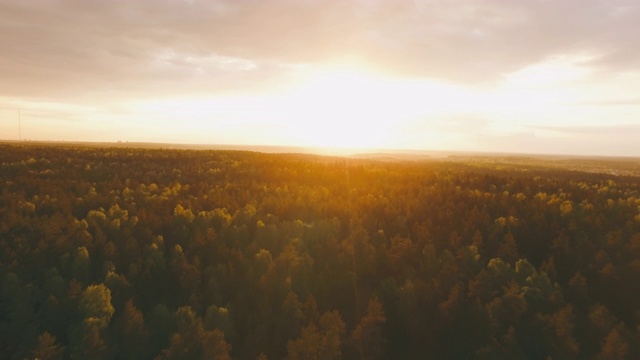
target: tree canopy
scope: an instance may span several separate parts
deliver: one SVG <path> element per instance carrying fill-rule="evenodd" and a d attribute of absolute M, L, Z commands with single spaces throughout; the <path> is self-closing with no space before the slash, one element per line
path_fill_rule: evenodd
<path fill-rule="evenodd" d="M 389 161 L 293 154 L 270 154 L 236 151 L 212 151 L 0 144 L 0 351 L 6 358 L 184 359 L 329 359 L 333 358 L 480 359 L 512 358 L 533 359 L 640 359 L 640 178 L 637 174 L 638 162 L 610 165 L 631 169 L 626 172 L 609 172 L 604 161 L 566 163 L 554 160 L 461 158 L 435 161 Z"/>

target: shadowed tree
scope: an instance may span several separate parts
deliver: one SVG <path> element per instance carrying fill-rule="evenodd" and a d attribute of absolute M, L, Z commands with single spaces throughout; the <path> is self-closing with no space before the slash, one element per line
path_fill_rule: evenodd
<path fill-rule="evenodd" d="M 361 359 L 378 359 L 382 357 L 386 339 L 384 336 L 382 327 L 386 319 L 380 302 L 374 298 L 369 301 L 365 315 L 361 319 L 359 323 L 356 327 L 351 336 L 351 340 L 355 348 Z"/>
<path fill-rule="evenodd" d="M 169 349 L 162 350 L 161 358 L 168 359 L 212 359 L 225 360 L 229 359 L 230 346 L 226 343 L 223 332 L 217 329 L 209 331 L 205 330 L 201 319 L 197 317 L 191 308 L 187 306 L 179 308 L 174 316 L 176 331 L 171 338 Z"/>
<path fill-rule="evenodd" d="M 303 317 L 302 306 L 298 300 L 297 296 L 292 290 L 287 295 L 282 305 L 281 309 L 282 313 L 276 323 L 275 344 L 282 344 L 282 348 L 279 347 L 273 355 L 282 358 L 286 353 L 286 345 L 288 341 L 297 338 L 300 334 L 302 326 Z"/>
<path fill-rule="evenodd" d="M 572 305 L 569 304 L 551 315 L 539 316 L 546 324 L 546 334 L 549 338 L 550 346 L 550 353 L 554 358 L 563 359 L 572 359 L 576 358 L 580 350 L 580 345 L 575 339 L 573 335 L 573 321 L 574 317 Z"/>
<path fill-rule="evenodd" d="M 315 360 L 320 359 L 319 354 L 321 351 L 323 337 L 320 331 L 315 324 L 311 324 L 303 329 L 301 336 L 297 339 L 293 341 L 289 341 L 287 347 L 288 351 L 288 355 L 287 359 L 292 360 L 300 360 L 304 359 Z"/>
<path fill-rule="evenodd" d="M 64 351 L 64 347 L 60 346 L 57 342 L 56 337 L 46 331 L 38 337 L 38 345 L 32 352 L 35 359 L 44 360 L 59 360 L 63 359 Z"/>
<path fill-rule="evenodd" d="M 211 359 L 218 360 L 227 360 L 231 359 L 229 355 L 231 348 L 229 344 L 225 340 L 225 336 L 223 332 L 217 329 L 209 331 L 204 331 L 204 334 L 202 336 L 202 345 L 203 349 L 202 354 L 202 359 L 205 360 Z"/>
<path fill-rule="evenodd" d="M 76 331 L 71 340 L 72 348 L 72 352 L 71 357 L 75 359 L 107 359 L 111 357 L 108 353 L 109 351 L 107 343 L 104 337 L 104 323 L 98 318 L 91 317 L 85 319 L 76 330 Z"/>
<path fill-rule="evenodd" d="M 224 307 L 219 307 L 212 305 L 207 308 L 204 321 L 204 326 L 206 330 L 212 330 L 217 329 L 223 332 L 227 340 L 232 343 L 234 342 L 236 332 L 232 317 L 229 312 L 229 309 Z"/>
<path fill-rule="evenodd" d="M 501 244 L 497 251 L 496 256 L 502 259 L 506 262 L 512 264 L 519 258 L 517 246 L 516 242 L 512 233 L 508 231 L 505 235 Z"/>
<path fill-rule="evenodd" d="M 147 358 L 149 354 L 149 333 L 144 321 L 143 313 L 132 303 L 134 302 L 130 299 L 126 301 L 125 306 L 122 312 L 115 320 L 115 336 L 120 344 L 120 351 L 118 357 L 124 359 L 138 359 Z"/>
<path fill-rule="evenodd" d="M 71 265 L 73 277 L 82 283 L 86 284 L 89 279 L 90 275 L 90 270 L 91 260 L 87 248 L 83 246 L 76 249 L 76 253 L 75 254 Z"/>
<path fill-rule="evenodd" d="M 154 349 L 161 349 L 167 346 L 172 332 L 173 322 L 171 313 L 165 304 L 157 304 L 151 311 L 146 314 L 148 321 L 150 333 L 151 347 Z"/>
<path fill-rule="evenodd" d="M 620 330 L 619 332 L 620 325 L 613 328 L 609 333 L 604 340 L 601 351 L 596 358 L 598 360 L 619 360 L 628 359 L 629 351 L 629 345 L 624 339 Z"/>
<path fill-rule="evenodd" d="M 312 323 L 302 330 L 302 334 L 298 339 L 289 341 L 287 345 L 288 359 L 313 359 L 317 360 L 324 359 L 339 359 L 342 354 L 342 342 L 345 332 L 345 326 L 344 322 L 337 311 L 330 311 L 321 315 L 319 325 Z"/>
<path fill-rule="evenodd" d="M 301 336 L 297 339 L 289 342 L 287 347 L 289 360 L 302 359 L 316 360 L 325 359 L 339 359 L 342 354 L 342 342 L 345 332 L 345 325 L 337 311 L 331 311 L 323 314 L 320 319 L 318 327 L 313 323 L 303 329 Z"/>

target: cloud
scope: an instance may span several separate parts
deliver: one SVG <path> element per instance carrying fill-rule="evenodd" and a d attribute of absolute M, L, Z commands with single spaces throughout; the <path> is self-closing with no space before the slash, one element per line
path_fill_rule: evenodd
<path fill-rule="evenodd" d="M 0 62 L 0 95 L 48 98 L 151 96 L 173 93 L 239 92 L 266 89 L 294 76 L 297 64 L 317 64 L 348 58 L 358 59 L 384 72 L 409 77 L 421 77 L 475 84 L 497 81 L 504 74 L 516 71 L 555 55 L 579 53 L 596 56 L 585 65 L 607 71 L 640 70 L 640 26 L 640 6 L 637 2 L 620 0 L 518 1 L 407 1 L 356 0 L 346 1 L 297 0 L 137 1 L 57 0 L 42 2 L 0 0 L 0 48 L 4 49 Z"/>
<path fill-rule="evenodd" d="M 489 130 L 491 123 L 489 119 L 472 114 L 454 114 L 456 115 L 444 116 L 436 119 L 431 124 L 425 120 L 426 127 L 428 126 L 440 131 L 448 133 L 469 134 L 469 133 L 474 134 L 484 133 L 485 131 Z"/>
<path fill-rule="evenodd" d="M 631 136 L 637 139 L 640 135 L 640 124 L 622 124 L 620 125 L 590 126 L 543 126 L 533 127 L 535 128 L 563 134 L 569 134 L 574 135 L 578 134 L 599 135 L 618 135 L 627 137 Z"/>
<path fill-rule="evenodd" d="M 620 99 L 614 99 L 598 100 L 586 101 L 574 102 L 569 105 L 575 105 L 598 106 L 640 106 L 640 98 L 622 98 Z"/>
<path fill-rule="evenodd" d="M 632 132 L 626 133 L 614 128 L 608 129 L 600 129 L 606 133 L 598 133 L 596 128 L 588 129 L 547 129 L 552 131 L 540 131 L 541 129 L 530 131 L 520 131 L 498 135 L 484 134 L 480 136 L 471 137 L 469 141 L 474 143 L 473 149 L 482 149 L 482 151 L 506 153 L 555 154 L 590 155 L 609 156 L 637 156 L 640 152 L 640 145 L 637 141 L 640 130 L 638 126 L 630 127 Z"/>

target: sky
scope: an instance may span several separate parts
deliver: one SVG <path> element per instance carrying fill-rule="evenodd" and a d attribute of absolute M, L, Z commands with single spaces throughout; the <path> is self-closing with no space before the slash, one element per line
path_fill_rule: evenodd
<path fill-rule="evenodd" d="M 0 0 L 0 140 L 115 141 L 203 144 L 228 144 L 467 151 L 620 156 L 640 156 L 640 0 L 449 0 L 152 0 L 32 0 Z"/>

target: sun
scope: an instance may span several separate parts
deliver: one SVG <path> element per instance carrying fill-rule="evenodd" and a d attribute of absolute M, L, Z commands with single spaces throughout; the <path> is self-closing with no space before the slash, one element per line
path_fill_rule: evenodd
<path fill-rule="evenodd" d="M 292 93 L 288 103 L 296 117 L 291 119 L 288 126 L 295 141 L 301 145 L 324 148 L 383 148 L 388 141 L 389 131 L 392 126 L 393 113 L 399 110 L 393 100 L 393 82 L 381 76 L 375 75 L 359 69 L 349 68 L 333 68 L 316 72 Z"/>

